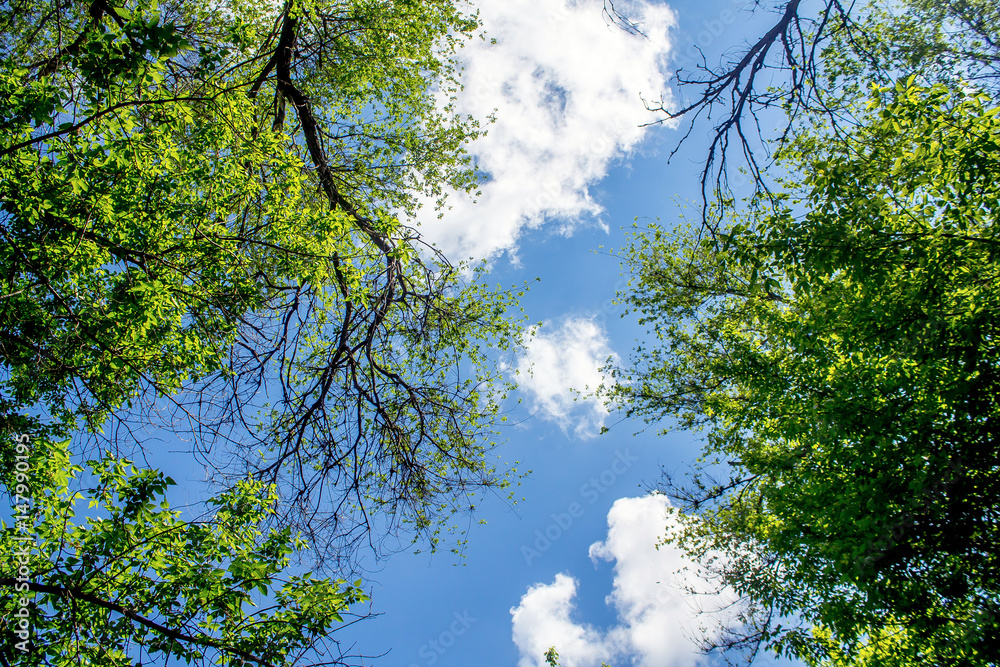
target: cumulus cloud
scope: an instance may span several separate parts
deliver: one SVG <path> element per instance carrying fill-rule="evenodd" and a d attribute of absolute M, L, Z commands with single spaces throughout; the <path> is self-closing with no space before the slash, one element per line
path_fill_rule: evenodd
<path fill-rule="evenodd" d="M 596 435 L 603 425 L 608 413 L 602 401 L 586 393 L 595 389 L 605 380 L 600 370 L 609 357 L 615 358 L 604 329 L 591 319 L 581 318 L 570 318 L 549 332 L 546 325 L 534 331 L 527 345 L 526 353 L 518 360 L 517 369 L 521 389 L 529 395 L 540 416 L 556 423 L 567 433 L 571 431 L 576 437 L 587 438 Z"/>
<path fill-rule="evenodd" d="M 548 647 L 556 645 L 561 658 L 560 663 L 565 667 L 580 667 L 584 665 L 599 665 L 603 660 L 607 660 L 615 650 L 596 628 L 579 624 L 570 618 L 574 609 L 573 602 L 577 589 L 577 581 L 566 574 L 559 573 L 551 584 L 540 584 L 530 587 L 518 607 L 511 609 L 514 641 L 522 653 L 517 667 L 541 667 L 544 663 L 543 656 Z"/>
<path fill-rule="evenodd" d="M 424 219 L 421 231 L 450 256 L 484 258 L 514 247 L 521 230 L 552 220 L 566 233 L 582 222 L 599 220 L 602 209 L 588 189 L 605 176 L 611 163 L 634 148 L 647 131 L 639 126 L 652 120 L 642 100 L 666 98 L 666 62 L 670 49 L 669 31 L 675 24 L 674 12 L 655 0 L 620 0 L 615 6 L 641 27 L 644 37 L 611 24 L 604 12 L 604 0 L 507 0 L 482 3 L 479 8 L 487 40 L 473 40 L 463 51 L 463 90 L 456 109 L 482 119 L 495 112 L 497 121 L 470 147 L 480 170 L 489 176 L 477 204 L 462 196 L 450 197 L 451 208 L 439 219 Z"/>
<path fill-rule="evenodd" d="M 705 663 L 693 640 L 700 610 L 692 596 L 684 592 L 685 583 L 694 583 L 696 588 L 705 589 L 700 569 L 677 549 L 670 546 L 656 547 L 668 527 L 668 500 L 660 494 L 634 498 L 623 498 L 616 501 L 608 513 L 608 538 L 591 546 L 589 551 L 592 561 L 605 560 L 615 562 L 613 588 L 606 600 L 616 611 L 618 624 L 605 631 L 572 620 L 577 582 L 568 574 L 559 574 L 551 584 L 539 583 L 529 588 L 517 607 L 511 609 L 514 641 L 520 652 L 518 667 L 544 667 L 543 653 L 550 646 L 556 646 L 564 667 L 598 667 L 602 661 L 624 665 L 629 660 L 643 667 L 694 667 Z M 717 599 L 712 608 L 720 608 L 732 599 Z"/>
<path fill-rule="evenodd" d="M 699 663 L 700 657 L 691 639 L 692 621 L 700 612 L 691 597 L 684 594 L 681 582 L 675 580 L 675 573 L 686 568 L 689 574 L 695 574 L 699 568 L 688 561 L 680 550 L 668 547 L 654 548 L 665 532 L 668 502 L 662 494 L 636 498 L 623 498 L 616 501 L 608 515 L 608 534 L 606 540 L 592 545 L 588 553 L 593 561 L 601 559 L 615 563 L 613 589 L 608 599 L 617 612 L 622 624 L 609 633 L 613 642 L 624 650 L 641 657 L 639 664 L 645 666 L 690 666 Z"/>

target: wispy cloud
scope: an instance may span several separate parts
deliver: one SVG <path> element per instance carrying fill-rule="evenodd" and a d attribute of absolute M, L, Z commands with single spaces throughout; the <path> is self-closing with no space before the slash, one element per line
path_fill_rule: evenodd
<path fill-rule="evenodd" d="M 533 331 L 525 353 L 518 361 L 517 368 L 520 388 L 528 394 L 535 410 L 542 418 L 555 422 L 563 431 L 584 439 L 595 436 L 600 430 L 608 414 L 603 402 L 588 393 L 595 390 L 605 379 L 600 369 L 610 357 L 615 357 L 603 327 L 588 318 L 568 318 L 560 326 L 546 325 Z"/>
<path fill-rule="evenodd" d="M 611 163 L 634 148 L 647 131 L 639 126 L 651 120 L 642 100 L 666 97 L 666 62 L 671 46 L 668 32 L 675 24 L 675 15 L 666 5 L 648 0 L 620 0 L 615 5 L 639 25 L 645 35 L 631 34 L 608 21 L 602 0 L 507 0 L 483 3 L 480 9 L 487 40 L 474 40 L 463 51 L 465 89 L 458 102 L 458 111 L 483 119 L 496 111 L 497 122 L 471 148 L 479 167 L 488 177 L 477 205 L 460 195 L 449 198 L 451 208 L 440 218 L 423 220 L 423 233 L 451 256 L 484 258 L 515 247 L 521 230 L 551 221 L 565 233 L 582 223 L 599 221 L 602 209 L 588 189 L 605 176 Z"/>
<path fill-rule="evenodd" d="M 644 667 L 695 667 L 706 662 L 698 652 L 692 636 L 700 610 L 684 590 L 684 584 L 698 580 L 701 571 L 677 549 L 669 546 L 656 547 L 668 528 L 667 499 L 660 494 L 634 498 L 622 498 L 615 502 L 608 514 L 608 534 L 605 540 L 592 545 L 589 552 L 592 559 L 615 562 L 613 588 L 606 600 L 617 612 L 618 624 L 605 631 L 572 619 L 577 583 L 569 574 L 558 574 L 551 584 L 539 583 L 529 588 L 517 607 L 511 609 L 513 638 L 521 656 L 517 667 L 544 667 L 543 653 L 550 646 L 557 646 L 563 667 L 598 667 L 603 660 L 613 664 L 635 664 Z M 714 608 L 721 608 L 732 600 L 719 597 Z"/>

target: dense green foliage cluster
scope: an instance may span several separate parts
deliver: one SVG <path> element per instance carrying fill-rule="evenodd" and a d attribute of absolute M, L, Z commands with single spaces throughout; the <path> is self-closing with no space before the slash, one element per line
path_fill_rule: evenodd
<path fill-rule="evenodd" d="M 1000 638 L 1000 562 L 994 548 L 1000 538 L 1000 337 L 1000 239 L 997 234 L 1000 169 L 1000 111 L 985 96 L 917 86 L 910 81 L 876 92 L 858 129 L 841 141 L 803 133 L 782 155 L 791 173 L 777 206 L 762 206 L 720 228 L 719 237 L 680 228 L 639 230 L 627 257 L 635 278 L 623 300 L 653 329 L 654 341 L 637 349 L 630 369 L 616 369 L 615 398 L 648 420 L 676 417 L 684 427 L 706 430 L 705 456 L 693 487 L 671 489 L 683 504 L 685 529 L 672 538 L 691 554 L 706 561 L 716 553 L 723 580 L 749 603 L 759 624 L 743 640 L 817 662 L 841 654 L 855 659 L 885 636 L 900 664 L 992 664 Z M 720 481 L 708 475 L 718 463 L 730 468 L 730 476 Z"/>
<path fill-rule="evenodd" d="M 367 600 L 361 589 L 341 581 L 283 574 L 289 564 L 289 554 L 305 546 L 286 529 L 268 530 L 262 527 L 268 514 L 273 514 L 277 495 L 258 481 L 246 481 L 208 502 L 213 511 L 203 520 L 186 521 L 162 499 L 173 481 L 154 470 L 134 468 L 127 460 L 108 458 L 90 463 L 87 477 L 94 486 L 79 493 L 70 489 L 84 471 L 72 462 L 64 444 L 30 448 L 28 486 L 36 489 L 30 531 L 5 530 L 0 536 L 0 553 L 16 556 L 15 575 L 0 579 L 0 584 L 12 593 L 0 597 L 3 616 L 17 628 L 3 652 L 5 664 L 99 665 L 131 667 L 139 660 L 165 662 L 174 659 L 190 664 L 275 665 L 296 664 L 303 655 L 318 654 L 337 661 L 341 652 L 328 638 L 350 605 Z M 4 482 L 14 498 L 17 483 L 11 474 Z"/>

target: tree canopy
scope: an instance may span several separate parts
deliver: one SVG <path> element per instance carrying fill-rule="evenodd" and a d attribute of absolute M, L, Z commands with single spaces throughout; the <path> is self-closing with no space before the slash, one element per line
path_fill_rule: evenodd
<path fill-rule="evenodd" d="M 0 434 L 2 473 L 18 471 L 20 437 L 38 443 L 31 484 L 6 490 L 34 500 L 27 571 L 22 571 L 18 525 L 5 526 L 0 551 L 5 661 L 14 664 L 130 664 L 143 655 L 222 664 L 276 665 L 343 661 L 335 643 L 322 646 L 349 604 L 365 599 L 357 584 L 311 577 L 285 566 L 306 547 L 325 568 L 348 572 L 359 547 L 383 553 L 383 540 L 406 535 L 435 549 L 452 513 L 472 511 L 479 489 L 508 487 L 510 470 L 488 459 L 507 384 L 496 356 L 520 342 L 520 323 L 509 313 L 517 294 L 486 285 L 480 268 L 452 264 L 418 235 L 419 216 L 436 214 L 447 190 L 472 195 L 479 180 L 464 146 L 481 132 L 476 120 L 455 113 L 457 49 L 478 30 L 478 17 L 462 4 L 432 0 L 290 0 L 278 3 L 115 0 L 24 2 L 0 3 Z M 203 518 L 160 504 L 170 480 L 154 469 L 132 467 L 163 433 L 182 441 L 213 474 L 216 491 Z M 31 652 L 10 652 L 21 608 L 30 615 Z"/>
<path fill-rule="evenodd" d="M 287 528 L 271 530 L 262 527 L 278 500 L 273 487 L 250 479 L 209 501 L 212 511 L 200 520 L 187 521 L 163 499 L 173 480 L 154 470 L 136 468 L 130 461 L 111 456 L 88 462 L 87 476 L 94 485 L 82 492 L 72 490 L 85 470 L 72 462 L 65 444 L 24 441 L 16 448 L 25 461 L 24 472 L 6 471 L 2 482 L 20 517 L 0 532 L 0 556 L 5 567 L 0 584 L 10 592 L 0 597 L 0 612 L 4 620 L 0 658 L 3 665 L 100 665 L 128 667 L 150 661 L 178 660 L 197 665 L 242 665 L 345 664 L 346 653 L 330 636 L 353 604 L 367 600 L 359 585 L 288 572 L 289 555 L 307 546 Z"/>
<path fill-rule="evenodd" d="M 920 86 L 911 80 L 876 90 L 859 127 L 840 142 L 802 133 L 781 155 L 789 169 L 777 207 L 756 207 L 719 225 L 716 240 L 690 228 L 639 230 L 626 257 L 634 278 L 622 301 L 652 328 L 653 340 L 635 350 L 630 367 L 617 368 L 611 396 L 630 413 L 654 421 L 673 416 L 685 427 L 705 429 L 705 455 L 691 484 L 667 482 L 687 524 L 675 541 L 695 556 L 725 555 L 717 564 L 723 581 L 744 597 L 756 622 L 723 635 L 716 646 L 755 653 L 758 646 L 812 660 L 859 657 L 895 627 L 907 632 L 895 651 L 910 664 L 993 664 L 1000 635 L 997 544 L 1000 531 L 1000 443 L 997 438 L 1000 292 L 1000 241 L 997 237 L 999 109 L 983 94 Z"/>
<path fill-rule="evenodd" d="M 514 295 L 484 285 L 474 268 L 450 265 L 413 229 L 422 206 L 431 213 L 447 187 L 468 193 L 478 182 L 463 146 L 479 132 L 475 121 L 454 113 L 455 51 L 477 28 L 477 17 L 449 2 L 292 1 L 277 3 L 95 2 L 7 3 L 2 10 L 0 196 L 4 297 L 0 317 L 0 419 L 6 433 L 73 434 L 76 428 L 128 451 L 148 425 L 179 433 L 226 484 L 249 477 L 277 484 L 284 518 L 315 537 L 320 555 L 338 557 L 366 540 L 375 513 L 435 540 L 435 526 L 451 511 L 468 509 L 475 488 L 505 484 L 505 473 L 484 461 L 506 385 L 486 351 L 517 343 L 519 326 L 506 314 Z"/>
<path fill-rule="evenodd" d="M 701 178 L 700 219 L 693 225 L 639 227 L 623 257 L 633 280 L 620 298 L 651 332 L 607 391 L 612 402 L 632 415 L 705 432 L 704 453 L 686 482 L 667 475 L 662 487 L 676 500 L 685 528 L 667 539 L 713 566 L 719 582 L 743 595 L 744 610 L 703 648 L 752 659 L 762 647 L 816 664 L 995 664 L 1000 600 L 995 552 L 998 526 L 997 358 L 996 118 L 998 18 L 996 3 L 959 1 L 810 5 L 785 0 L 754 9 L 776 13 L 771 28 L 743 49 L 728 50 L 719 64 L 678 71 L 675 81 L 695 96 L 682 108 L 659 107 L 667 118 L 690 118 L 688 137 L 704 115 L 714 119 Z M 728 185 L 736 167 L 750 174 L 754 192 L 739 205 Z M 776 120 L 780 128 L 771 136 L 761 129 Z"/>

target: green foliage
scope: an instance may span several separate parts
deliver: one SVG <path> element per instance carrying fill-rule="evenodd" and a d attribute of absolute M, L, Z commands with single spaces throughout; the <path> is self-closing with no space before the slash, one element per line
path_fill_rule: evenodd
<path fill-rule="evenodd" d="M 445 191 L 468 192 L 478 183 L 463 147 L 480 132 L 474 120 L 455 114 L 456 48 L 478 28 L 477 18 L 455 3 L 421 0 L 401 2 L 296 0 L 270 6 L 238 0 L 209 6 L 189 0 L 102 2 L 88 4 L 12 2 L 0 9 L 0 214 L 2 297 L 0 308 L 0 424 L 4 434 L 66 436 L 80 429 L 94 441 L 128 429 L 108 428 L 109 422 L 183 429 L 218 465 L 229 484 L 248 476 L 276 483 L 287 510 L 280 517 L 310 531 L 322 555 L 346 555 L 372 528 L 370 510 L 431 539 L 449 514 L 469 507 L 477 488 L 507 485 L 505 473 L 485 461 L 507 384 L 495 365 L 496 353 L 520 342 L 520 324 L 506 314 L 517 295 L 483 285 L 482 272 L 451 264 L 421 242 L 413 227 L 422 203 L 441 205 Z"/>
<path fill-rule="evenodd" d="M 916 663 L 910 642 L 911 632 L 904 627 L 895 625 L 887 621 L 881 628 L 872 628 L 868 637 L 851 652 L 844 651 L 837 642 L 832 640 L 829 630 L 818 628 L 813 629 L 813 637 L 824 648 L 826 659 L 806 658 L 806 664 L 818 667 L 909 667 L 916 664 L 947 664 L 940 654 L 932 651 L 923 653 Z"/>
<path fill-rule="evenodd" d="M 195 665 L 239 665 L 340 664 L 340 654 L 326 640 L 351 605 L 367 600 L 359 585 L 289 572 L 289 556 L 307 546 L 288 529 L 268 530 L 263 527 L 277 500 L 273 487 L 249 480 L 210 500 L 211 514 L 189 522 L 164 499 L 172 480 L 156 470 L 136 468 L 130 461 L 111 456 L 87 463 L 87 471 L 71 463 L 65 444 L 34 443 L 27 459 L 31 527 L 3 523 L 0 535 L 0 583 L 7 591 L 0 599 L 3 662 L 10 665 L 121 665 L 175 659 Z M 23 492 L 9 476 L 3 483 L 12 498 Z M 18 637 L 19 622 L 23 616 L 31 633 Z M 82 492 L 71 491 L 77 481 L 90 486 Z"/>
<path fill-rule="evenodd" d="M 545 662 L 551 667 L 559 667 L 559 655 L 555 648 L 556 647 L 551 647 L 545 652 L 544 656 Z M 609 667 L 607 664 L 602 662 L 601 667 Z"/>
<path fill-rule="evenodd" d="M 894 79 L 917 75 L 924 84 L 942 83 L 953 89 L 971 83 L 995 95 L 1000 83 L 996 46 L 1000 43 L 1000 7 L 990 0 L 907 0 L 896 4 L 872 2 L 852 8 L 849 21 L 835 25 L 822 52 L 822 91 L 828 102 L 838 95 L 855 101 L 867 95 L 866 82 L 890 83 Z"/>
<path fill-rule="evenodd" d="M 96 429 L 112 411 L 150 385 L 164 395 L 177 391 L 185 380 L 222 372 L 241 317 L 282 303 L 282 291 L 259 287 L 262 273 L 274 285 L 325 279 L 323 265 L 308 258 L 333 254 L 335 242 L 346 235 L 344 217 L 311 211 L 303 191 L 302 162 L 282 151 L 279 137 L 269 134 L 249 143 L 220 129 L 245 123 L 251 108 L 245 103 L 207 109 L 191 122 L 189 108 L 173 105 L 155 114 L 156 125 L 136 137 L 97 122 L 42 152 L 19 152 L 5 159 L 0 191 L 5 213 L 5 244 L 0 260 L 10 271 L 4 310 L 5 361 L 10 369 L 9 393 L 19 405 L 43 401 L 50 412 L 70 423 L 75 413 L 82 413 Z M 247 178 L 247 168 L 269 172 L 274 177 L 261 184 Z M 246 208 L 249 213 L 234 230 L 233 212 Z"/>
<path fill-rule="evenodd" d="M 626 257 L 634 278 L 622 300 L 650 326 L 656 341 L 637 349 L 629 369 L 617 369 L 612 398 L 631 413 L 652 420 L 675 417 L 683 427 L 706 429 L 706 448 L 692 487 L 672 489 L 689 515 L 676 541 L 696 558 L 720 552 L 723 579 L 748 602 L 760 625 L 742 631 L 748 645 L 761 640 L 774 651 L 815 661 L 868 661 L 890 641 L 902 664 L 994 664 L 1000 644 L 1000 564 L 994 546 L 1000 538 L 1000 403 L 1000 243 L 996 225 L 1000 195 L 1000 120 L 984 96 L 916 86 L 911 81 L 877 91 L 861 125 L 840 141 L 806 134 L 785 149 L 781 159 L 801 177 L 801 187 L 789 181 L 776 206 L 755 206 L 711 240 L 684 229 L 639 231 Z M 709 473 L 728 464 L 732 476 L 719 482 Z M 892 633 L 905 627 L 905 640 Z"/>

